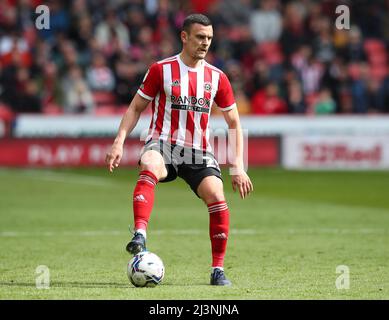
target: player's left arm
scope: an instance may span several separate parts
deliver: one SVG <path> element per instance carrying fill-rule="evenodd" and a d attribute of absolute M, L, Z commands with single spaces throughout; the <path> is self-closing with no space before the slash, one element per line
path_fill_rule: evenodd
<path fill-rule="evenodd" d="M 222 113 L 229 129 L 228 132 L 228 138 L 230 146 L 232 149 L 232 155 L 233 157 L 230 170 L 231 174 L 232 185 L 234 192 L 238 188 L 241 198 L 243 199 L 250 194 L 253 190 L 253 185 L 249 177 L 245 171 L 243 157 L 243 135 L 241 127 L 239 115 L 237 108 L 238 107 L 234 107 Z"/>
<path fill-rule="evenodd" d="M 241 198 L 243 199 L 253 191 L 253 186 L 251 181 L 245 171 L 243 157 L 243 136 L 239 116 L 231 84 L 229 80 L 225 74 L 221 72 L 220 75 L 218 89 L 216 93 L 214 101 L 223 112 L 224 118 L 229 128 L 228 132 L 229 144 L 232 149 L 231 153 L 233 156 L 230 172 L 232 181 L 232 185 L 234 192 L 238 188 Z"/>

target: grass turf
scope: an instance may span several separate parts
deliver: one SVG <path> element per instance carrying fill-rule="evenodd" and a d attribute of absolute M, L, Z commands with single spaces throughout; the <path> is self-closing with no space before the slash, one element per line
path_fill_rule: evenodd
<path fill-rule="evenodd" d="M 254 193 L 244 201 L 231 191 L 230 180 L 225 171 L 225 190 L 231 213 L 231 229 L 225 267 L 227 276 L 233 281 L 233 288 L 209 287 L 210 244 L 208 236 L 208 214 L 205 206 L 194 195 L 182 180 L 158 185 L 155 206 L 149 226 L 148 249 L 156 253 L 163 259 L 166 269 L 164 283 L 154 288 L 135 288 L 129 284 L 126 275 L 126 264 L 129 258 L 124 248 L 129 239 L 128 225 L 132 222 L 132 191 L 137 178 L 137 171 L 132 168 L 119 168 L 112 176 L 103 169 L 74 169 L 40 170 L 0 169 L 0 299 L 273 299 L 389 299 L 389 172 L 305 172 L 276 169 L 253 169 L 249 172 L 255 187 Z M 50 290 L 40 290 L 35 286 L 36 268 L 44 264 L 50 269 Z M 350 271 L 350 288 L 341 290 L 335 287 L 338 265 L 347 265 Z"/>

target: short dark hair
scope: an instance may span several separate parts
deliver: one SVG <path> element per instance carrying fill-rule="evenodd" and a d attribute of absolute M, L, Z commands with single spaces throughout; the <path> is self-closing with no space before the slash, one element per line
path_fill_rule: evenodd
<path fill-rule="evenodd" d="M 206 16 L 202 14 L 192 14 L 188 16 L 184 19 L 182 30 L 187 32 L 188 34 L 190 31 L 191 25 L 196 23 L 200 24 L 204 26 L 208 26 L 212 25 L 212 23 L 210 19 Z"/>

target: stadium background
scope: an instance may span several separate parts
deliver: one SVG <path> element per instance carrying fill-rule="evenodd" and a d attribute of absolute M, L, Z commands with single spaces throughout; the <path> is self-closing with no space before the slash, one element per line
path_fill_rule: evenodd
<path fill-rule="evenodd" d="M 60 166 L 65 165 L 102 165 L 108 140 L 88 140 L 76 145 L 74 140 L 15 140 L 7 138 L 97 137 L 114 136 L 120 119 L 151 62 L 176 54 L 180 49 L 179 31 L 184 17 L 192 11 L 207 13 L 213 21 L 215 37 L 207 58 L 209 62 L 224 70 L 232 82 L 243 125 L 249 134 L 248 161 L 250 165 L 281 165 L 285 167 L 298 167 L 389 168 L 387 139 L 388 129 L 386 114 L 389 110 L 388 46 L 389 40 L 389 1 L 315 1 L 311 0 L 289 1 L 270 0 L 256 1 L 245 0 L 237 1 L 88 1 L 26 1 L 6 0 L 1 2 L 0 21 L 0 136 L 4 137 L 0 144 L 1 152 L 0 165 Z M 150 107 L 142 118 L 128 150 L 127 164 L 134 165 L 141 145 L 138 138 L 143 129 L 147 129 L 150 116 Z M 50 28 L 37 30 L 37 22 L 41 13 L 34 10 L 41 4 L 46 4 L 50 11 Z M 335 11 L 338 5 L 347 5 L 349 9 L 349 29 L 336 28 L 336 19 L 341 15 Z M 217 108 L 212 108 L 214 123 L 212 128 L 224 128 Z M 364 142 L 356 142 L 355 136 L 364 136 Z M 260 136 L 275 136 L 264 140 Z M 301 135 L 294 138 L 287 135 Z"/>
<path fill-rule="evenodd" d="M 388 71 L 389 21 L 389 1 L 240 0 L 184 1 L 147 0 L 121 1 L 80 0 L 68 1 L 0 0 L 0 188 L 2 199 L 0 205 L 1 269 L 0 298 L 146 298 L 166 299 L 195 298 L 387 298 L 389 284 L 387 247 L 389 160 L 389 80 Z M 119 261 L 125 263 L 122 247 L 129 235 L 123 230 L 131 218 L 126 200 L 136 180 L 136 164 L 142 143 L 139 137 L 150 121 L 150 108 L 145 112 L 134 132 L 127 140 L 122 166 L 112 177 L 103 169 L 105 153 L 110 146 L 122 116 L 150 64 L 180 51 L 179 31 L 184 17 L 191 12 L 203 12 L 211 18 L 214 28 L 214 38 L 207 60 L 223 70 L 231 80 L 244 128 L 247 132 L 247 162 L 256 190 L 246 202 L 241 202 L 226 183 L 226 191 L 232 210 L 240 214 L 233 219 L 229 267 L 236 291 L 211 291 L 204 288 L 207 260 L 206 216 L 197 214 L 202 208 L 200 202 L 187 209 L 183 204 L 194 202 L 192 196 L 182 182 L 159 187 L 159 198 L 151 227 L 157 237 L 150 237 L 150 244 L 169 266 L 165 285 L 150 293 L 129 291 Z M 357 270 L 350 290 L 334 290 L 335 267 L 344 263 Z M 47 264 L 52 272 L 52 290 L 45 293 L 35 289 L 35 266 Z M 347 5 L 350 10 L 350 30 L 335 27 L 337 5 Z M 34 10 L 42 3 L 50 8 L 50 29 L 38 30 L 35 23 L 40 14 Z M 226 126 L 216 108 L 212 108 L 211 128 L 225 130 Z M 181 237 L 180 247 L 169 251 L 162 245 L 174 237 Z M 197 264 L 188 266 L 186 252 L 194 250 Z M 178 195 L 183 202 L 172 207 L 171 193 Z M 68 260 L 75 261 L 71 271 L 67 264 Z M 256 255 L 261 264 L 251 260 Z M 184 210 L 188 220 L 181 218 Z M 92 255 L 98 251 L 100 259 Z"/>

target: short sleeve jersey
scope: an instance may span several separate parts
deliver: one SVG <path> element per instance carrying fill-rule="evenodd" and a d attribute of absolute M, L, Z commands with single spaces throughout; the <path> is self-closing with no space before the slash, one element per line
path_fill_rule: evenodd
<path fill-rule="evenodd" d="M 170 143 L 201 150 L 212 152 L 209 140 L 210 131 L 209 126 L 209 118 L 213 101 L 223 111 L 227 111 L 236 107 L 235 99 L 231 85 L 227 77 L 222 71 L 203 60 L 200 66 L 193 68 L 186 66 L 177 55 L 151 65 L 145 76 L 141 85 L 137 92 L 144 98 L 152 101 L 152 116 L 149 133 L 146 142 L 152 139 L 164 140 Z"/>

